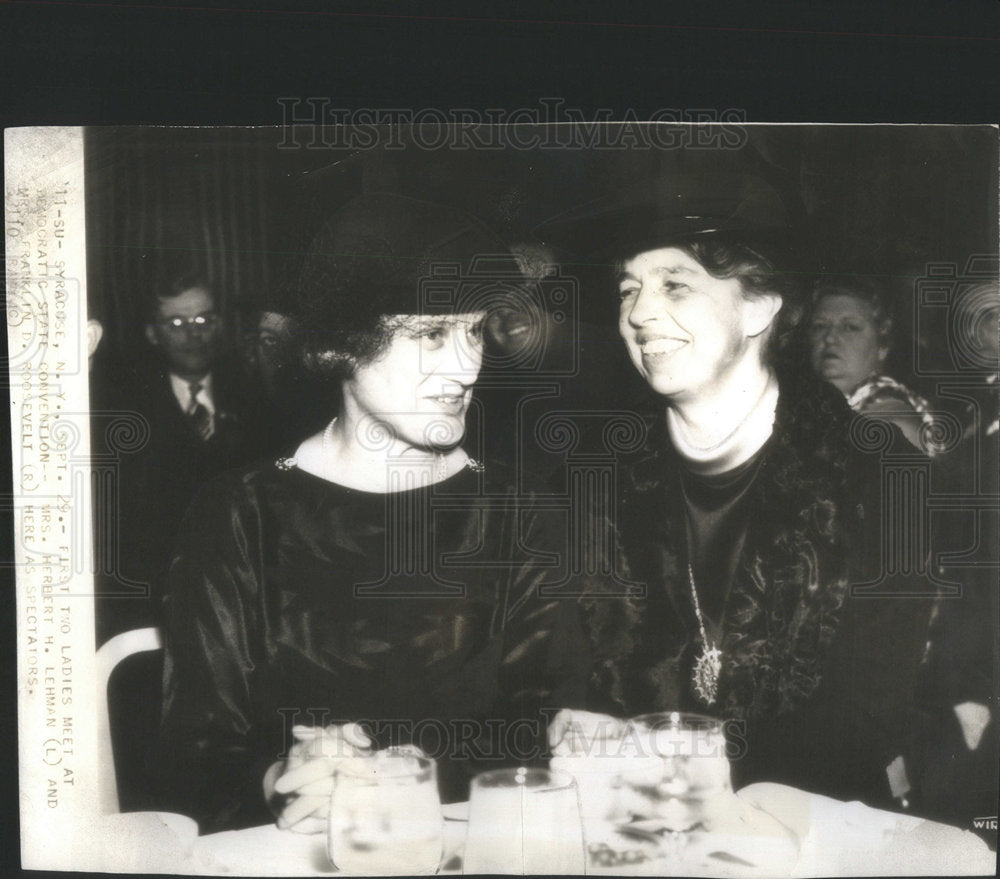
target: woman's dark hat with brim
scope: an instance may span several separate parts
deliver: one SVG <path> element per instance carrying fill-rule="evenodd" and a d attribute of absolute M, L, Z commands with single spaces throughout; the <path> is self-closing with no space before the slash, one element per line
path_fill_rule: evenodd
<path fill-rule="evenodd" d="M 307 299 L 319 296 L 350 303 L 356 308 L 386 314 L 419 314 L 477 310 L 484 307 L 491 289 L 524 282 L 516 261 L 504 242 L 484 224 L 459 209 L 384 192 L 362 195 L 343 206 L 324 224 L 305 257 L 299 287 Z"/>
<path fill-rule="evenodd" d="M 793 231 L 788 209 L 778 192 L 759 176 L 727 172 L 715 173 L 698 172 L 659 178 L 629 186 L 617 194 L 588 203 L 544 222 L 533 231 L 542 242 L 558 248 L 573 261 L 611 264 L 649 250 L 711 237 L 738 243 L 758 251 L 776 265 L 785 263 L 794 250 Z"/>

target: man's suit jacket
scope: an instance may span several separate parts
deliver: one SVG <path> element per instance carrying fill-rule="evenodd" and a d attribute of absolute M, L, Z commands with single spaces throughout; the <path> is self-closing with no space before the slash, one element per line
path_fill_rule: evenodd
<path fill-rule="evenodd" d="M 204 441 L 172 391 L 169 375 L 163 368 L 150 368 L 115 374 L 114 407 L 134 421 L 137 417 L 149 436 L 139 449 L 118 455 L 117 502 L 111 505 L 117 509 L 117 571 L 125 581 L 154 585 L 158 574 L 168 565 L 176 532 L 186 510 L 202 486 L 223 471 L 249 463 L 260 456 L 263 433 L 256 404 L 237 370 L 215 369 L 213 373 L 214 434 Z M 126 628 L 158 622 L 158 598 L 154 589 L 148 602 L 129 604 L 129 624 L 112 628 Z"/>

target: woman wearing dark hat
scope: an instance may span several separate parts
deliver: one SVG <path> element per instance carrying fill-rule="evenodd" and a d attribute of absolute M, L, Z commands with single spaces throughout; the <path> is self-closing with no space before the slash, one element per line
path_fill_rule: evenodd
<path fill-rule="evenodd" d="M 477 763 L 529 762 L 542 756 L 545 706 L 582 705 L 590 668 L 575 601 L 541 588 L 565 580 L 559 567 L 537 565 L 540 552 L 567 558 L 544 518 L 505 468 L 473 461 L 463 446 L 473 387 L 483 359 L 481 332 L 491 293 L 510 281 L 510 255 L 485 227 L 449 208 L 383 194 L 363 197 L 346 206 L 315 240 L 299 280 L 300 316 L 308 364 L 338 384 L 341 406 L 323 430 L 303 441 L 289 457 L 210 485 L 190 512 L 170 570 L 166 617 L 165 699 L 158 763 L 163 784 L 160 806 L 195 816 L 203 832 L 260 823 L 277 814 L 279 826 L 321 830 L 337 760 L 377 746 L 414 744 L 437 759 L 444 799 L 462 799 Z"/>
<path fill-rule="evenodd" d="M 653 392 L 645 447 L 623 467 L 618 527 L 631 578 L 649 587 L 634 638 L 622 714 L 689 709 L 734 721 L 733 782 L 778 781 L 834 796 L 891 800 L 887 768 L 903 747 L 916 675 L 924 645 L 930 601 L 898 598 L 914 587 L 913 578 L 883 576 L 880 456 L 858 448 L 873 437 L 852 432 L 853 414 L 840 394 L 803 370 L 783 369 L 779 354 L 799 315 L 794 273 L 782 273 L 774 262 L 782 237 L 780 207 L 759 181 L 715 177 L 643 194 L 559 220 L 538 231 L 543 238 L 568 240 L 578 234 L 600 248 L 600 224 L 612 217 L 610 263 L 616 263 L 619 330 L 635 367 Z M 549 736 L 558 754 L 563 732 L 579 719 L 569 711 L 554 721 Z"/>

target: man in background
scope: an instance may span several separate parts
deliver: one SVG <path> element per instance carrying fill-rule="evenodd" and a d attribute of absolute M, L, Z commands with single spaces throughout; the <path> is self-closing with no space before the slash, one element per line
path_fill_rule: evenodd
<path fill-rule="evenodd" d="M 120 483 L 121 567 L 129 579 L 153 584 L 157 575 L 169 562 L 168 555 L 175 531 L 189 503 L 206 480 L 231 467 L 238 466 L 258 456 L 260 431 L 254 405 L 238 368 L 225 358 L 225 335 L 213 289 L 204 278 L 189 274 L 177 276 L 151 300 L 145 334 L 151 356 L 135 368 L 133 388 L 122 393 L 127 407 L 142 416 L 148 428 L 148 442 L 135 454 L 123 459 Z M 154 594 L 148 608 L 148 621 L 129 612 L 130 624 L 157 624 L 157 602 Z"/>
<path fill-rule="evenodd" d="M 91 390 L 95 487 L 96 588 L 96 633 L 98 647 L 122 632 L 160 624 L 159 574 L 169 563 L 174 534 L 190 503 L 204 483 L 220 472 L 257 456 L 260 431 L 241 371 L 226 358 L 225 328 L 217 311 L 216 293 L 202 277 L 181 274 L 152 297 L 144 330 L 148 356 L 105 359 L 103 347 L 93 363 Z M 158 653 L 135 658 L 115 673 L 108 690 L 119 800 L 123 810 L 149 808 L 149 788 L 146 772 L 146 746 L 159 719 L 162 655 Z M 95 351 L 100 340 L 101 322 L 88 323 L 88 339 Z"/>
<path fill-rule="evenodd" d="M 188 440 L 193 449 L 204 449 L 203 445 L 227 429 L 223 422 L 230 414 L 217 407 L 215 388 L 216 379 L 212 371 L 219 353 L 220 327 L 213 294 L 207 285 L 195 277 L 182 277 L 175 281 L 164 294 L 156 298 L 145 333 L 147 339 L 160 355 L 174 405 L 162 393 L 167 388 L 154 380 L 150 388 L 154 395 L 152 399 L 161 405 L 162 426 L 173 428 L 178 439 Z"/>

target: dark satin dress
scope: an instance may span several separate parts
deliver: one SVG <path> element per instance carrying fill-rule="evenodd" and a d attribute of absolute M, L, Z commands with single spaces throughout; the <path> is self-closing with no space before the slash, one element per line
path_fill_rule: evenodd
<path fill-rule="evenodd" d="M 548 709 L 583 706 L 589 665 L 575 599 L 564 594 L 565 537 L 527 495 L 515 493 L 513 474 L 500 466 L 465 470 L 434 486 L 378 495 L 338 486 L 297 469 L 286 461 L 241 475 L 223 477 L 204 491 L 188 515 L 168 576 L 165 623 L 166 649 L 164 711 L 154 770 L 160 778 L 158 806 L 193 816 L 204 833 L 274 820 L 262 798 L 262 777 L 268 766 L 288 754 L 291 726 L 362 721 L 380 745 L 414 742 L 436 758 L 443 799 L 466 798 L 469 777 L 480 770 L 541 759 Z"/>

